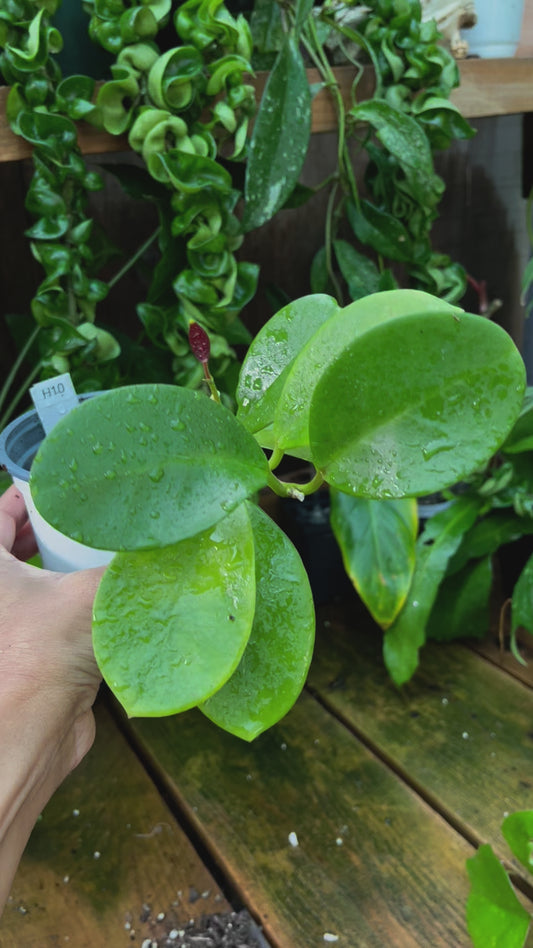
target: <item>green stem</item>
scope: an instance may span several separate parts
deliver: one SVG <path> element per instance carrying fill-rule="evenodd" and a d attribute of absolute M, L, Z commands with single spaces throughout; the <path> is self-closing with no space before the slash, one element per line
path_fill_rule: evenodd
<path fill-rule="evenodd" d="M 137 250 L 117 273 L 109 280 L 108 285 L 110 290 L 135 264 L 143 255 L 159 235 L 161 228 L 157 227 L 155 231 L 150 236 Z"/>
<path fill-rule="evenodd" d="M 284 452 L 278 447 L 273 449 L 273 450 L 268 462 L 270 471 L 273 471 L 277 468 L 284 456 Z"/>
<path fill-rule="evenodd" d="M 269 472 L 267 484 L 277 496 L 302 500 L 307 496 L 314 493 L 323 485 L 324 479 L 321 473 L 317 472 L 313 478 L 305 484 L 300 484 L 280 481 L 270 470 Z"/>
<path fill-rule="evenodd" d="M 204 379 L 208 386 L 210 392 L 210 396 L 212 400 L 220 404 L 221 400 L 220 395 L 217 389 L 213 378 L 210 372 L 207 361 L 203 361 L 202 365 L 204 373 Z"/>
<path fill-rule="evenodd" d="M 334 235 L 333 234 L 333 226 L 334 208 L 337 189 L 337 183 L 332 188 L 329 196 L 326 213 L 325 230 L 325 240 L 326 266 L 329 277 L 332 284 L 335 296 L 340 306 L 343 301 L 342 291 L 333 268 L 332 249 Z"/>
<path fill-rule="evenodd" d="M 33 344 L 36 340 L 41 330 L 41 326 L 37 326 L 30 335 L 18 354 L 7 376 L 0 392 L 0 407 L 4 404 L 10 389 L 13 384 L 17 374 Z M 4 427 L 6 420 L 26 390 L 28 384 L 27 380 L 20 386 L 19 391 L 12 401 L 9 407 L 3 414 L 0 420 L 0 429 Z M 32 379 L 39 370 L 42 364 L 40 360 L 37 364 L 36 369 L 31 371 L 28 377 Z"/>
<path fill-rule="evenodd" d="M 3 429 L 10 419 L 15 409 L 30 386 L 38 374 L 42 366 L 42 361 L 41 359 L 30 372 L 9 404 L 0 418 L 0 430 Z M 2 394 L 3 396 L 4 389 L 2 389 Z M 2 403 L 2 399 L 0 399 L 0 404 Z"/>

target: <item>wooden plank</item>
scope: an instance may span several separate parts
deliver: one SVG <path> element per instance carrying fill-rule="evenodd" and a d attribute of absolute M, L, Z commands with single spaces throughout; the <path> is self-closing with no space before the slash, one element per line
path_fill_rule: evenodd
<path fill-rule="evenodd" d="M 148 937 L 155 938 L 205 913 L 230 910 L 221 892 L 104 708 L 97 708 L 97 740 L 89 755 L 54 796 L 33 833 L 13 885 L 11 896 L 0 922 L 0 948 L 45 948 L 68 944 L 75 948 L 139 945 Z M 165 918 L 157 921 L 157 914 L 164 913 Z"/>
<path fill-rule="evenodd" d="M 451 96 L 452 101 L 467 118 L 484 117 L 533 111 L 533 59 L 506 58 L 508 59 L 466 59 L 459 63 L 461 82 L 460 86 Z"/>
<path fill-rule="evenodd" d="M 507 647 L 502 649 L 496 638 L 491 638 L 485 642 L 473 644 L 474 650 L 487 659 L 499 668 L 533 688 L 533 639 L 524 633 L 523 641 L 519 643 L 519 651 L 526 664 L 520 664 Z"/>
<path fill-rule="evenodd" d="M 533 58 L 512 58 L 496 60 L 467 59 L 460 62 L 461 86 L 452 93 L 452 100 L 466 117 L 480 117 L 533 111 Z M 12 133 L 5 118 L 5 109 L 8 91 L 7 87 L 0 87 L 0 161 L 20 160 L 31 156 L 31 145 Z M 128 150 L 127 137 L 114 137 L 83 122 L 79 124 L 79 145 L 84 154 L 97 154 Z M 330 93 L 323 88 L 313 99 L 312 114 L 312 132 L 317 133 L 336 130 L 335 114 Z M 344 101 L 348 108 L 352 101 L 352 87 L 356 72 L 352 66 L 342 66 L 333 69 Z M 372 95 L 374 84 L 372 70 L 364 68 L 357 89 L 357 101 L 363 101 Z M 258 97 L 262 94 L 268 74 L 261 71 L 254 80 Z M 321 82 L 317 69 L 308 69 L 308 76 L 311 84 Z"/>
<path fill-rule="evenodd" d="M 361 608 L 355 597 L 352 605 L 322 618 L 315 657 L 309 683 L 318 696 L 451 822 L 472 842 L 491 842 L 503 859 L 510 853 L 499 829 L 505 813 L 530 808 L 533 804 L 533 691 L 469 649 L 458 644 L 428 645 L 421 654 L 421 665 L 412 681 L 400 691 L 391 684 L 381 658 L 381 632 L 361 616 Z M 530 884 L 530 876 L 517 862 L 514 867 Z"/>
<path fill-rule="evenodd" d="M 473 849 L 311 697 L 304 694 L 292 712 L 278 725 L 249 745 L 217 729 L 196 710 L 175 718 L 129 722 L 151 767 L 157 768 L 166 787 L 185 810 L 216 860 L 225 868 L 245 903 L 253 906 L 274 948 L 318 948 L 324 944 L 324 934 L 338 935 L 339 948 L 397 948 L 467 946 L 463 908 L 468 889 L 464 862 Z"/>

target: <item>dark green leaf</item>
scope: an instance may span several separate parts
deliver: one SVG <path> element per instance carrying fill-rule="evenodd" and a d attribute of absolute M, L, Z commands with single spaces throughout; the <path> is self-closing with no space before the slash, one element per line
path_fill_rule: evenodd
<path fill-rule="evenodd" d="M 298 47 L 293 37 L 287 37 L 268 80 L 256 118 L 250 146 L 245 185 L 245 207 L 243 219 L 243 229 L 250 230 L 259 226 L 271 218 L 284 203 L 293 190 L 298 178 L 307 152 L 311 128 L 311 97 L 305 67 Z"/>
<path fill-rule="evenodd" d="M 387 150 L 397 161 L 405 173 L 409 190 L 421 205 L 432 207 L 442 192 L 440 180 L 435 174 L 428 140 L 420 126 L 414 118 L 393 107 L 387 102 L 374 99 L 355 106 L 351 111 L 351 115 L 358 121 L 367 122 L 375 129 L 378 138 Z"/>
<path fill-rule="evenodd" d="M 482 638 L 486 637 L 490 622 L 490 595 L 493 581 L 492 560 L 489 555 L 482 559 L 469 562 L 464 569 L 444 578 L 439 588 L 426 628 L 426 638 L 440 641 L 450 641 L 457 638 Z"/>
<path fill-rule="evenodd" d="M 411 238 L 407 230 L 401 222 L 387 211 L 381 210 L 369 202 L 363 199 L 357 208 L 353 202 L 347 202 L 347 216 L 355 235 L 361 242 L 387 258 L 401 262 L 411 262 L 413 258 L 413 246 Z"/>
<path fill-rule="evenodd" d="M 337 239 L 333 243 L 336 257 L 343 277 L 347 284 L 351 300 L 355 300 L 380 290 L 380 283 L 381 275 L 375 263 L 368 257 L 358 252 L 352 245 L 345 241 Z"/>
<path fill-rule="evenodd" d="M 385 634 L 383 651 L 386 666 L 394 682 L 400 686 L 409 680 L 417 667 L 419 650 L 425 642 L 427 622 L 440 585 L 445 574 L 449 560 L 458 547 L 464 534 L 474 522 L 480 507 L 480 501 L 459 499 L 452 506 L 431 518 L 417 544 L 415 571 L 407 600 L 397 619 Z"/>

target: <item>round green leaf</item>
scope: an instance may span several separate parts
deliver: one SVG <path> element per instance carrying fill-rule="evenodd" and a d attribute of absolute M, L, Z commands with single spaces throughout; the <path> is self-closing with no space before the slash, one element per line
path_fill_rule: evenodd
<path fill-rule="evenodd" d="M 525 384 L 525 373 L 522 358 L 508 334 L 495 324 L 477 315 L 433 312 L 398 317 L 360 334 L 328 365 L 312 395 L 309 429 L 313 462 L 331 485 L 350 494 L 377 498 L 421 495 L 437 491 L 458 481 L 490 458 L 509 432 L 521 408 Z"/>
<path fill-rule="evenodd" d="M 357 338 L 368 329 L 410 313 L 423 312 L 429 320 L 431 312 L 444 312 L 461 313 L 460 309 L 421 291 L 413 290 L 390 290 L 359 299 L 332 316 L 312 336 L 292 365 L 277 403 L 274 422 L 274 443 L 283 450 L 295 454 L 309 446 L 309 413 L 312 395 L 319 379 L 330 364 Z M 346 395 L 342 390 L 338 394 L 342 401 Z"/>
<path fill-rule="evenodd" d="M 340 309 L 332 297 L 322 294 L 312 294 L 290 303 L 275 314 L 254 338 L 247 352 L 240 374 L 236 395 L 238 406 L 238 417 L 249 431 L 256 432 L 272 423 L 276 404 L 288 372 L 297 355 L 320 326 Z"/>
<path fill-rule="evenodd" d="M 230 412 L 201 393 L 171 385 L 150 384 L 123 387 L 86 401 L 58 423 L 42 444 L 31 469 L 32 495 L 41 514 L 60 531 L 88 545 L 110 550 L 137 550 L 166 546 L 212 526 L 267 482 L 267 464 L 263 452 Z"/>
<path fill-rule="evenodd" d="M 252 632 L 238 667 L 227 683 L 201 706 L 203 713 L 219 726 L 239 737 L 250 741 L 283 717 L 295 702 L 305 682 L 313 650 L 315 619 L 313 600 L 306 572 L 298 553 L 286 536 L 264 512 L 249 503 L 248 510 L 253 527 L 255 548 L 256 602 Z"/>
<path fill-rule="evenodd" d="M 130 716 L 163 716 L 185 710 L 203 701 L 228 679 L 240 660 L 252 627 L 255 595 L 253 532 L 243 505 L 214 527 L 195 537 L 159 550 L 117 554 L 103 576 L 94 605 L 93 642 L 96 659 L 105 680 Z"/>

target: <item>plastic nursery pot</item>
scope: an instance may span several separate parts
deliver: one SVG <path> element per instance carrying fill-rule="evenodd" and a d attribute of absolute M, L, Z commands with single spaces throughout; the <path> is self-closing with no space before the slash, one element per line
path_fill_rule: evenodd
<path fill-rule="evenodd" d="M 68 572 L 108 564 L 114 555 L 112 552 L 91 548 L 69 538 L 53 527 L 39 514 L 32 500 L 29 482 L 31 465 L 39 447 L 45 436 L 43 428 L 36 410 L 31 410 L 8 425 L 0 435 L 0 465 L 5 468 L 24 498 L 41 557 L 43 568 L 55 571 Z M 80 396 L 82 400 L 91 396 Z"/>
<path fill-rule="evenodd" d="M 513 57 L 520 40 L 525 0 L 507 0 L 506 4 L 498 0 L 476 0 L 476 11 L 477 21 L 475 26 L 465 31 L 465 39 L 467 40 L 470 54 L 486 58 Z"/>

